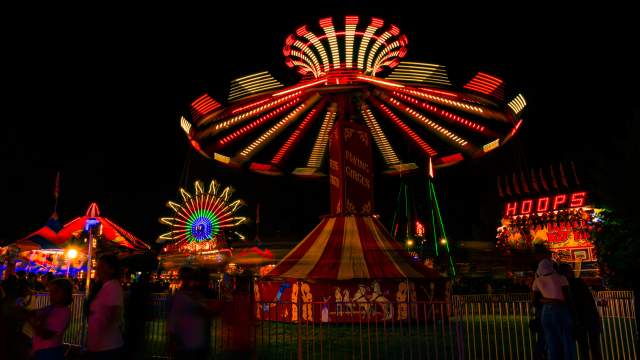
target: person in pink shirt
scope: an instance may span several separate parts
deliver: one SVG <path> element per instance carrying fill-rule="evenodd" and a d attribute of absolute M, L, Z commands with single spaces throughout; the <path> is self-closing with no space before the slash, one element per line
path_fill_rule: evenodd
<path fill-rule="evenodd" d="M 118 359 L 122 354 L 124 342 L 122 334 L 123 302 L 123 291 L 119 279 L 119 265 L 117 257 L 113 255 L 104 255 L 99 259 L 96 270 L 97 277 L 101 287 L 94 296 L 90 296 L 89 301 L 88 333 L 87 338 L 87 349 L 90 359 Z"/>
<path fill-rule="evenodd" d="M 64 360 L 63 335 L 70 322 L 71 314 L 69 307 L 73 300 L 72 295 L 72 284 L 68 281 L 64 279 L 57 279 L 48 283 L 49 296 L 51 305 L 35 311 L 28 320 L 34 331 L 32 348 L 36 360 Z"/>

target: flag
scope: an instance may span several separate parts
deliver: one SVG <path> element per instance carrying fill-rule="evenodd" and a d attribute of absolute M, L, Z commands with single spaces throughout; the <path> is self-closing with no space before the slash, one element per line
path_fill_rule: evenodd
<path fill-rule="evenodd" d="M 555 188 L 553 189 L 559 190 L 557 181 L 553 171 L 553 167 L 554 166 L 550 165 L 550 173 L 553 187 Z"/>
<path fill-rule="evenodd" d="M 509 184 L 508 176 L 505 175 L 505 192 L 510 196 L 512 196 L 512 193 Z"/>
<path fill-rule="evenodd" d="M 567 188 L 569 187 L 567 179 L 565 175 L 564 169 L 562 163 L 560 163 L 559 167 L 560 171 L 561 179 L 563 185 Z"/>
<path fill-rule="evenodd" d="M 514 190 L 516 194 L 520 195 L 520 190 L 518 184 L 517 178 L 515 173 L 512 174 L 513 186 Z"/>
<path fill-rule="evenodd" d="M 580 183 L 578 179 L 574 163 L 575 162 L 571 161 L 571 165 L 573 174 L 574 176 L 574 180 L 577 186 L 580 186 Z"/>
<path fill-rule="evenodd" d="M 528 194 L 529 192 L 529 187 L 524 174 L 523 170 L 521 170 L 520 177 L 522 184 L 523 191 Z"/>
<path fill-rule="evenodd" d="M 541 167 L 539 170 L 539 172 L 541 183 L 544 189 L 548 192 L 549 190 L 549 188 L 545 178 L 544 177 L 543 171 Z"/>
<path fill-rule="evenodd" d="M 56 200 L 57 200 L 59 196 L 60 178 L 60 172 L 57 172 L 56 180 L 55 181 L 54 196 Z"/>
<path fill-rule="evenodd" d="M 256 224 L 259 224 L 260 222 L 260 205 L 258 202 L 256 210 Z"/>
<path fill-rule="evenodd" d="M 531 169 L 530 172 L 531 172 L 532 184 L 533 189 L 537 192 L 540 193 L 540 189 L 538 185 L 538 183 L 535 176 L 535 172 L 534 169 Z"/>

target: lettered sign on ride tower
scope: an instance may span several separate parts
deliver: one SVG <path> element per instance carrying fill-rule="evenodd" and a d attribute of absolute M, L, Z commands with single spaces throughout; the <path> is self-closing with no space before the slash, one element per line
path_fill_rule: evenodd
<path fill-rule="evenodd" d="M 330 158 L 329 163 L 331 206 L 332 215 L 344 213 L 362 215 L 371 215 L 373 208 L 373 177 L 372 168 L 371 141 L 368 131 L 362 126 L 353 122 L 343 120 L 336 122 L 330 138 L 329 147 Z"/>

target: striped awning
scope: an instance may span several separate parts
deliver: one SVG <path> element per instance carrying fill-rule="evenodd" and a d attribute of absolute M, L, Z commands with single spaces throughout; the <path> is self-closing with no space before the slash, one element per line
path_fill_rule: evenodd
<path fill-rule="evenodd" d="M 356 216 L 355 215 L 325 217 L 315 229 L 291 251 L 284 258 L 277 266 L 268 273 L 265 277 L 319 280 L 379 279 L 388 278 L 434 278 L 441 277 L 438 273 L 413 260 L 400 244 L 392 240 L 384 227 L 377 219 L 370 216 Z"/>

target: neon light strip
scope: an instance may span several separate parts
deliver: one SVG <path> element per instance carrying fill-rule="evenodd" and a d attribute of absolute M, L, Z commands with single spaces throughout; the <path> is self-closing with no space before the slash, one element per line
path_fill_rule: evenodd
<path fill-rule="evenodd" d="M 246 120 L 252 117 L 279 105 L 295 97 L 299 96 L 303 92 L 296 92 L 286 96 L 272 101 L 269 103 L 258 107 L 241 114 L 232 117 L 217 123 L 211 128 L 204 132 L 200 137 L 201 138 L 209 135 L 214 134 L 235 124 L 242 121 Z"/>
<path fill-rule="evenodd" d="M 438 124 L 421 114 L 416 111 L 410 107 L 403 104 L 394 98 L 390 98 L 386 100 L 398 109 L 403 111 L 408 114 L 414 119 L 419 121 L 435 132 L 447 138 L 457 144 L 461 146 L 465 146 L 469 143 L 459 136 Z"/>
<path fill-rule="evenodd" d="M 362 80 L 366 82 L 374 83 L 386 86 L 388 86 L 400 88 L 404 88 L 406 86 L 393 82 L 387 81 L 365 76 L 358 76 L 355 78 Z"/>
<path fill-rule="evenodd" d="M 346 68 L 351 68 L 353 61 L 353 55 L 354 39 L 357 26 L 359 19 L 357 16 L 346 16 L 345 20 L 346 26 L 345 25 L 346 32 L 345 30 L 346 35 L 345 44 L 346 64 Z"/>
<path fill-rule="evenodd" d="M 275 97 L 279 96 L 307 88 L 323 83 L 326 84 L 326 79 L 320 79 L 320 80 L 290 88 L 273 94 L 272 96 Z"/>
<path fill-rule="evenodd" d="M 192 126 L 183 116 L 181 116 L 180 123 L 181 127 L 186 134 L 189 135 L 190 130 Z"/>
<path fill-rule="evenodd" d="M 292 50 L 290 54 L 292 56 L 294 56 L 304 61 L 305 63 L 304 67 L 314 74 L 314 77 L 319 77 L 321 72 L 319 64 L 317 61 L 315 55 L 312 59 L 307 56 L 306 53 L 301 52 L 297 50 Z"/>
<path fill-rule="evenodd" d="M 306 44 L 299 40 L 296 40 L 292 45 L 292 46 L 296 46 L 301 50 L 310 58 L 311 58 L 313 64 L 316 71 L 313 73 L 318 77 L 322 74 L 322 70 L 320 64 L 320 60 L 318 57 Z"/>
<path fill-rule="evenodd" d="M 371 103 L 383 113 L 387 118 L 391 119 L 394 124 L 406 135 L 415 142 L 417 146 L 421 148 L 426 154 L 432 157 L 437 155 L 437 152 L 432 148 L 418 135 L 410 128 L 397 116 L 386 106 L 379 101 L 373 98 L 370 98 Z"/>
<path fill-rule="evenodd" d="M 253 108 L 270 100 L 270 98 L 266 98 L 253 103 L 251 103 L 251 104 L 236 108 L 231 111 L 231 114 L 236 114 L 234 113 L 240 112 Z"/>
<path fill-rule="evenodd" d="M 508 103 L 508 106 L 512 109 L 515 114 L 519 114 L 525 107 L 527 104 L 525 98 L 521 95 L 523 94 L 518 94 L 515 98 Z"/>
<path fill-rule="evenodd" d="M 425 99 L 433 101 L 440 104 L 451 106 L 464 110 L 472 111 L 481 114 L 485 111 L 483 109 L 477 106 L 470 105 L 459 101 L 452 100 L 438 96 L 433 95 L 425 93 L 424 92 L 410 89 L 403 90 L 403 92 Z"/>
<path fill-rule="evenodd" d="M 373 45 L 371 49 L 367 54 L 367 56 L 365 59 L 366 67 L 365 69 L 366 73 L 372 73 L 373 67 L 374 57 L 375 57 L 380 46 L 387 40 L 391 37 L 391 33 L 386 31 L 379 37 Z"/>
<path fill-rule="evenodd" d="M 365 32 L 362 37 L 358 53 L 358 69 L 364 69 L 364 65 L 365 57 L 369 43 L 371 39 L 374 34 L 379 28 L 383 26 L 384 22 L 380 19 L 372 18 L 370 25 L 367 27 Z"/>
<path fill-rule="evenodd" d="M 339 68 L 341 61 L 338 48 L 338 44 L 336 40 L 336 36 L 335 29 L 332 23 L 332 19 L 330 18 L 320 19 L 320 25 L 327 36 L 329 42 L 329 46 L 331 51 L 331 64 L 333 69 Z"/>
<path fill-rule="evenodd" d="M 302 137 L 302 136 L 319 113 L 326 103 L 326 100 L 324 100 L 318 104 L 309 112 L 305 118 L 275 155 L 271 161 L 274 164 L 279 165 L 286 155 L 290 149 L 292 149 Z"/>
<path fill-rule="evenodd" d="M 307 168 L 319 168 L 323 160 L 329 138 L 329 133 L 333 126 L 334 121 L 337 115 L 336 108 L 338 107 L 333 103 L 328 110 L 326 114 L 315 142 L 307 163 Z"/>
<path fill-rule="evenodd" d="M 294 106 L 301 99 L 298 97 L 293 100 L 270 112 L 257 119 L 241 128 L 226 136 L 217 141 L 217 145 L 221 147 L 227 144 L 231 141 L 246 133 L 250 131 L 259 125 Z"/>
<path fill-rule="evenodd" d="M 310 41 L 313 46 L 320 54 L 322 61 L 321 60 L 322 70 L 325 72 L 329 70 L 329 64 L 328 57 L 323 44 L 319 40 L 314 33 L 310 32 L 306 32 L 303 37 Z"/>
<path fill-rule="evenodd" d="M 308 107 L 313 105 L 320 99 L 320 95 L 316 94 L 300 105 L 265 132 L 253 142 L 240 152 L 240 155 L 245 158 L 249 157 L 263 145 L 266 141 L 271 139 L 276 136 L 285 129 Z"/>
<path fill-rule="evenodd" d="M 373 114 L 367 105 L 363 105 L 361 108 L 361 113 L 370 131 L 379 150 L 383 156 L 386 164 L 391 165 L 399 164 L 400 161 L 392 147 L 391 147 L 387 138 L 384 133 L 381 129 L 378 123 Z"/>
<path fill-rule="evenodd" d="M 483 126 L 472 121 L 466 119 L 442 109 L 441 109 L 426 102 L 421 102 L 416 99 L 409 96 L 396 91 L 391 93 L 398 98 L 402 100 L 410 102 L 418 106 L 423 109 L 428 111 L 434 114 L 439 115 L 449 120 L 462 124 L 471 129 L 478 132 L 482 133 L 486 133 L 486 128 Z"/>

